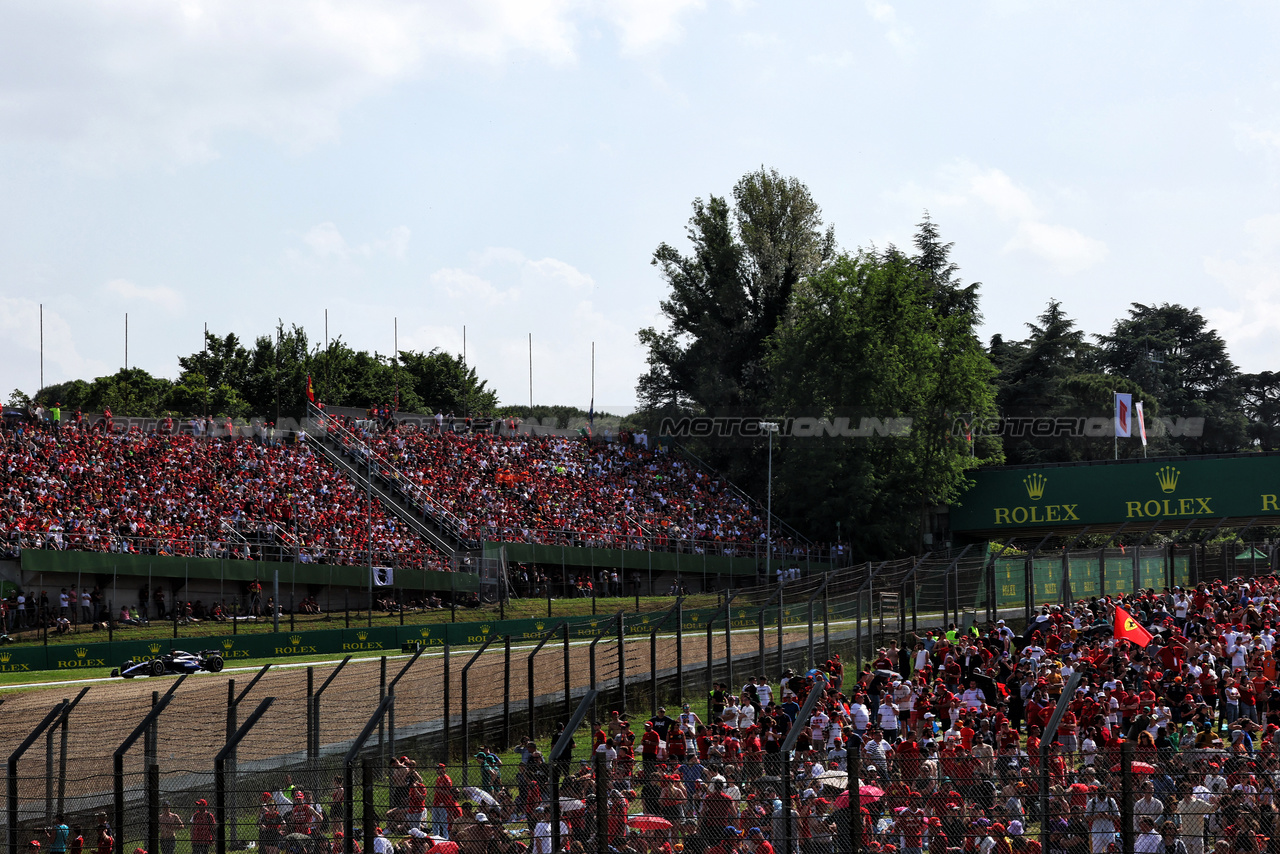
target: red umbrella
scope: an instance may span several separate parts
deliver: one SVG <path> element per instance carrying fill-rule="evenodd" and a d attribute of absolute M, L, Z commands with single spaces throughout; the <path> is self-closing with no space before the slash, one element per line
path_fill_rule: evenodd
<path fill-rule="evenodd" d="M 670 821 L 660 816 L 649 814 L 636 814 L 628 817 L 627 822 L 628 826 L 642 831 L 651 830 L 668 830 L 673 827 Z"/>
<path fill-rule="evenodd" d="M 1131 762 L 1131 771 L 1136 774 L 1154 774 L 1156 771 L 1155 767 L 1150 764 L 1142 762 Z M 1110 769 L 1110 773 L 1121 773 L 1122 769 L 1122 764 L 1117 764 Z"/>

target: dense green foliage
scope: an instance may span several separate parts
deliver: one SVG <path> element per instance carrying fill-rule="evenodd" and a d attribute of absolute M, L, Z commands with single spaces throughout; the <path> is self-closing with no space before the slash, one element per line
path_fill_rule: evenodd
<path fill-rule="evenodd" d="M 404 350 L 395 357 L 353 350 L 338 338 L 326 348 L 311 348 L 304 330 L 279 324 L 272 335 L 259 336 L 249 349 L 234 335 L 207 335 L 205 349 L 178 359 L 180 374 L 175 381 L 154 377 L 140 369 L 129 369 L 89 382 L 78 380 L 45 387 L 35 398 L 45 404 L 60 402 L 66 410 L 101 411 L 107 407 L 117 414 L 146 417 L 164 414 L 251 417 L 300 417 L 305 411 L 307 379 L 310 375 L 317 400 L 329 405 L 362 408 L 399 405 L 400 411 L 428 413 L 438 411 L 465 414 L 493 413 L 497 406 L 496 394 L 457 356 L 436 350 L 425 353 Z"/>
<path fill-rule="evenodd" d="M 1115 443 L 1109 428 L 1034 436 L 1025 426 L 1035 419 L 1077 423 L 1110 419 L 1117 391 L 1143 401 L 1152 455 L 1280 450 L 1280 373 L 1240 374 L 1220 336 L 1194 307 L 1136 304 L 1104 334 L 1088 335 L 1054 299 L 1018 341 L 996 334 L 984 348 L 973 333 L 980 318 L 978 284 L 962 284 L 937 226 L 927 216 L 918 226 L 912 253 L 895 249 L 841 254 L 807 186 L 762 169 L 741 178 L 730 199 L 695 200 L 686 233 L 692 251 L 687 255 L 663 242 L 652 257 L 670 291 L 661 305 L 667 327 L 641 330 L 649 365 L 636 386 L 644 420 L 656 429 L 665 415 L 724 416 L 764 419 L 911 418 L 911 431 L 899 436 L 780 435 L 774 442 L 774 508 L 807 534 L 823 539 L 852 538 L 855 558 L 887 557 L 919 548 L 930 524 L 930 510 L 965 487 L 965 470 L 980 463 L 1044 463 L 1142 455 L 1137 439 Z M 678 440 L 758 495 L 766 494 L 766 439 L 718 436 Z"/>

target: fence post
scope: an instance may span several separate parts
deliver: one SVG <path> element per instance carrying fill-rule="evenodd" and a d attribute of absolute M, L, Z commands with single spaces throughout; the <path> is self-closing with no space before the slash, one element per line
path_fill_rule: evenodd
<path fill-rule="evenodd" d="M 68 755 L 68 720 L 71 712 L 90 689 L 85 686 L 74 700 L 70 701 L 60 717 L 61 736 L 58 783 L 57 806 L 56 813 L 64 813 Z"/>
<path fill-rule="evenodd" d="M 306 752 L 308 759 L 312 756 L 313 748 L 316 741 L 314 733 L 315 728 L 314 711 L 314 667 L 309 665 L 306 669 L 307 682 L 306 695 L 306 717 L 307 745 Z"/>
<path fill-rule="evenodd" d="M 54 787 L 54 737 L 57 727 L 56 723 L 45 731 L 45 821 L 46 825 L 51 825 L 53 817 Z M 68 701 L 64 699 L 64 704 Z"/>
<path fill-rule="evenodd" d="M 622 712 L 625 713 L 627 708 L 626 675 L 625 632 L 625 611 L 619 611 L 617 616 L 618 624 L 618 646 L 619 674 L 621 698 L 620 704 Z"/>
<path fill-rule="evenodd" d="M 462 668 L 461 677 L 461 705 L 463 740 L 463 772 L 462 776 L 464 785 L 469 785 L 470 734 L 469 699 L 469 671 L 472 666 L 498 636 L 494 635 L 487 638 Z M 381 733 L 381 722 L 378 729 Z"/>
<path fill-rule="evenodd" d="M 504 678 L 503 701 L 503 750 L 510 750 L 511 746 L 511 637 L 509 633 L 504 640 Z"/>
<path fill-rule="evenodd" d="M 682 599 L 678 599 L 676 605 L 676 658 L 677 680 L 677 705 L 681 705 L 684 701 L 683 638 L 683 612 Z"/>
<path fill-rule="evenodd" d="M 273 703 L 275 697 L 266 697 L 250 715 L 242 726 L 235 731 L 215 757 L 215 842 L 217 854 L 226 854 L 227 798 L 226 763 L 228 757 Z M 123 841 L 123 822 L 117 826 L 118 841 Z M 158 837 L 158 817 L 156 833 Z"/>
<path fill-rule="evenodd" d="M 589 691 L 569 717 L 564 728 L 550 750 L 548 757 L 551 768 L 551 818 L 552 852 L 559 852 L 563 850 L 562 841 L 560 832 L 561 812 L 559 793 L 559 781 L 564 763 L 562 757 L 568 748 L 573 734 L 581 724 L 590 705 L 594 703 L 596 698 L 594 692 Z"/>
<path fill-rule="evenodd" d="M 656 629 L 650 633 L 650 673 L 651 695 L 651 715 L 656 716 L 658 705 L 657 662 L 656 647 L 657 643 L 656 639 L 657 633 Z"/>
<path fill-rule="evenodd" d="M 392 696 L 388 709 L 387 716 L 388 751 L 390 756 L 394 756 L 396 752 L 395 719 L 395 706 L 393 694 L 396 686 L 402 677 L 404 677 L 425 650 L 425 646 L 419 645 L 410 659 L 390 682 L 387 687 L 387 696 Z"/>
<path fill-rule="evenodd" d="M 159 852 L 159 817 L 160 795 L 160 769 L 158 763 L 153 763 L 147 767 L 147 851 L 154 852 Z"/>
<path fill-rule="evenodd" d="M 386 736 L 386 720 L 379 721 L 378 732 L 378 744 L 379 748 L 378 759 L 380 769 L 389 767 L 389 758 L 386 754 L 387 741 Z M 387 658 L 384 654 L 380 659 L 380 670 L 379 703 L 387 697 Z"/>
<path fill-rule="evenodd" d="M 1122 850 L 1127 854 L 1133 854 L 1135 842 L 1134 823 L 1134 803 L 1132 783 L 1132 769 L 1133 747 L 1132 742 L 1126 740 L 1121 743 L 1121 794 L 1120 815 L 1122 839 Z"/>
<path fill-rule="evenodd" d="M 130 748 L 156 721 L 172 699 L 174 692 L 187 677 L 184 673 L 171 685 L 169 689 L 113 754 L 113 779 L 114 823 L 117 830 L 114 849 L 119 854 L 123 854 L 124 835 L 122 831 L 125 823 L 124 816 L 124 756 Z"/>
<path fill-rule="evenodd" d="M 572 713 L 573 707 L 571 702 L 570 647 L 570 626 L 566 620 L 563 627 L 563 680 L 565 713 L 566 717 Z"/>
<path fill-rule="evenodd" d="M 862 832 L 860 783 L 861 763 L 861 748 L 849 754 L 847 767 L 849 771 L 849 795 L 847 807 L 850 835 L 850 853 L 857 854 L 861 851 Z"/>
<path fill-rule="evenodd" d="M 315 692 L 312 698 L 313 713 L 312 715 L 314 732 L 312 758 L 317 759 L 319 755 L 321 735 L 321 703 L 323 694 L 353 656 L 347 655 L 334 669 Z"/>
<path fill-rule="evenodd" d="M 725 629 L 726 655 L 726 677 L 729 691 L 736 693 L 734 678 L 732 642 L 732 631 L 733 627 L 731 602 L 735 593 L 730 593 L 727 602 Z"/>
<path fill-rule="evenodd" d="M 52 709 L 37 726 L 8 758 L 7 769 L 7 821 L 9 854 L 19 854 L 18 834 L 19 814 L 18 783 L 18 762 L 22 756 L 49 726 L 62 714 L 66 707 L 66 702 L 64 701 Z"/>
<path fill-rule="evenodd" d="M 593 756 L 595 792 L 596 820 L 596 852 L 608 852 L 609 787 L 607 783 L 607 773 L 604 753 L 596 751 Z"/>
<path fill-rule="evenodd" d="M 373 850 L 372 842 L 374 838 L 377 825 L 377 818 L 374 787 L 374 770 L 367 758 L 361 761 L 362 812 L 363 834 L 369 845 L 369 851 Z"/>
<path fill-rule="evenodd" d="M 777 632 L 778 638 L 778 671 L 780 675 L 785 670 L 784 657 L 784 648 L 785 644 L 784 633 L 784 587 L 779 583 Z"/>
<path fill-rule="evenodd" d="M 343 827 L 344 833 L 343 854 L 353 854 L 354 808 L 354 761 L 374 729 L 387 711 L 393 700 L 394 692 L 391 692 L 380 704 L 375 712 L 366 723 L 361 733 L 356 737 L 344 758 L 343 765 L 344 790 L 347 794 L 343 802 Z M 372 839 L 366 839 L 369 850 L 372 850 Z M 373 827 L 366 827 L 366 831 L 370 831 Z"/>
<path fill-rule="evenodd" d="M 441 760 L 447 764 L 450 752 L 450 703 L 451 693 L 450 686 L 451 678 L 450 645 L 446 639 L 444 647 L 443 664 L 444 675 L 443 708 L 442 720 L 443 734 L 442 744 L 443 754 Z M 347 839 L 351 839 L 350 830 L 348 827 Z M 350 787 L 348 783 L 348 792 Z"/>
<path fill-rule="evenodd" d="M 792 793 L 791 754 L 803 727 L 793 726 L 783 740 L 780 751 L 782 787 L 782 816 L 784 824 L 784 851 L 789 854 L 793 851 L 792 843 L 798 830 L 798 821 L 792 818 L 792 809 L 791 805 Z M 815 683 L 807 696 L 796 717 L 796 721 L 808 721 L 813 713 L 819 699 L 825 696 L 825 680 L 815 679 Z"/>
<path fill-rule="evenodd" d="M 528 725 L 529 739 L 536 739 L 535 689 L 534 680 L 535 656 L 540 652 L 547 642 L 551 640 L 559 630 L 564 621 L 549 629 L 527 658 L 527 704 L 529 720 Z"/>

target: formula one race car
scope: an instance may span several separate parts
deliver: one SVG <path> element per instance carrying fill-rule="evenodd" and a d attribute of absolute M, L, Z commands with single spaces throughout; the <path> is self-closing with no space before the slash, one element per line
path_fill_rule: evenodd
<path fill-rule="evenodd" d="M 217 650 L 208 650 L 196 653 L 175 650 L 152 659 L 127 660 L 117 669 L 113 669 L 111 675 L 128 679 L 137 676 L 160 676 L 168 674 L 188 674 L 203 671 L 215 673 L 220 672 L 225 665 L 221 652 Z"/>

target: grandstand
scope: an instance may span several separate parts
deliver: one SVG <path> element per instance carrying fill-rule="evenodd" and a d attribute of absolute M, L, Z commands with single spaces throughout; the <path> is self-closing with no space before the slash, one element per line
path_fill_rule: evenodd
<path fill-rule="evenodd" d="M 566 550 L 577 550 L 591 566 L 627 567 L 626 552 L 682 554 L 696 557 L 703 574 L 758 574 L 766 562 L 764 509 L 693 458 L 666 449 L 655 451 L 626 440 L 613 442 L 492 430 L 462 433 L 422 430 L 391 420 L 382 424 L 331 415 L 311 419 L 299 430 L 228 429 L 196 431 L 164 421 L 88 418 L 61 427 L 9 416 L 0 427 L 0 511 L 4 517 L 3 544 L 10 560 L 27 550 L 238 561 L 270 561 L 358 568 L 372 565 L 427 573 L 475 568 L 494 545 L 559 546 L 559 563 L 574 565 Z M 774 562 L 816 554 L 816 548 L 773 520 Z M 682 570 L 650 559 L 649 574 Z M 454 590 L 438 582 L 423 582 L 422 589 Z M 185 563 L 178 575 L 191 578 Z"/>
<path fill-rule="evenodd" d="M 367 565 L 371 558 L 377 565 L 436 570 L 450 569 L 448 557 L 432 549 L 311 449 L 306 442 L 268 443 L 240 438 L 201 439 L 188 434 L 112 433 L 17 422 L 0 426 L 0 511 L 4 518 L 7 551 L 14 557 L 25 548 L 261 560 L 272 550 L 304 563 Z"/>

